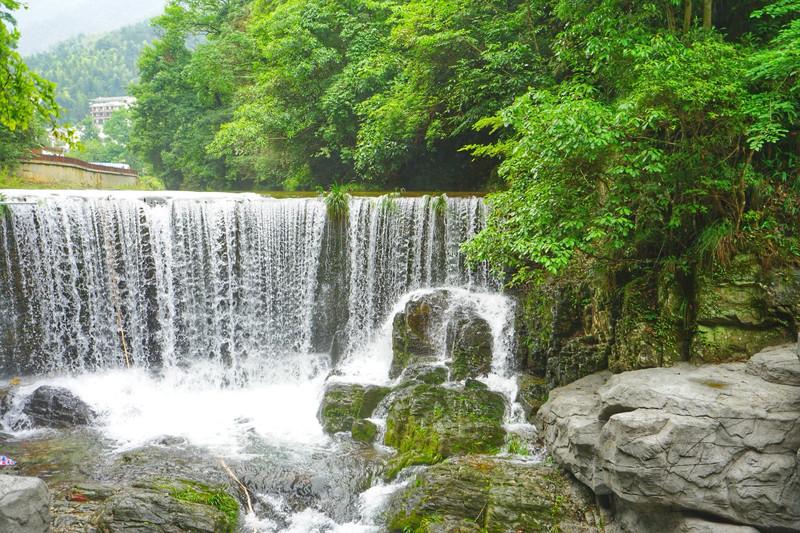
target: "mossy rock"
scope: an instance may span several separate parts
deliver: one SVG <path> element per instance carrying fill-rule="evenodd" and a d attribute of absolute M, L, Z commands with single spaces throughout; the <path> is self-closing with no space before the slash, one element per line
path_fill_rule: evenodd
<path fill-rule="evenodd" d="M 389 374 L 390 378 L 395 379 L 410 365 L 418 363 L 429 363 L 435 361 L 437 355 L 436 351 L 436 338 L 443 325 L 445 311 L 450 302 L 450 295 L 448 291 L 440 290 L 413 298 L 406 305 L 403 311 L 396 314 L 393 320 L 392 333 L 392 341 L 393 357 Z"/>
<path fill-rule="evenodd" d="M 497 457 L 471 456 L 449 459 L 422 472 L 403 490 L 393 495 L 389 502 L 387 514 L 389 531 L 398 533 L 405 531 L 438 532 L 486 532 L 490 533 L 562 531 L 579 532 L 602 531 L 602 522 L 588 490 L 571 481 L 559 469 L 539 463 L 525 463 Z"/>
<path fill-rule="evenodd" d="M 527 374 L 519 374 L 517 378 L 518 391 L 515 401 L 520 404 L 525 412 L 527 420 L 532 423 L 535 416 L 542 405 L 547 401 L 549 390 L 545 379 Z"/>
<path fill-rule="evenodd" d="M 401 469 L 412 464 L 432 464 L 451 456 L 478 453 L 496 453 L 504 445 L 505 433 L 503 421 L 506 406 L 504 398 L 495 392 L 478 388 L 448 388 L 435 385 L 419 384 L 396 391 L 390 399 L 384 443 L 397 449 L 399 453 L 393 460 L 387 476 L 392 477 Z"/>
<path fill-rule="evenodd" d="M 718 363 L 747 360 L 751 356 L 766 347 L 791 341 L 798 326 L 794 315 L 798 310 L 796 302 L 800 299 L 800 278 L 793 269 L 780 269 L 767 273 L 752 255 L 739 255 L 724 267 L 718 265 L 710 271 L 701 274 L 698 279 L 697 297 L 697 328 L 692 343 L 691 360 L 700 363 Z"/>
<path fill-rule="evenodd" d="M 608 364 L 608 346 L 603 343 L 598 343 L 596 338 L 591 336 L 574 338 L 564 342 L 560 349 L 554 351 L 547 361 L 546 380 L 549 389 L 566 385 L 593 373 L 606 369 Z"/>
<path fill-rule="evenodd" d="M 434 385 L 442 384 L 448 380 L 449 371 L 446 367 L 433 365 L 410 365 L 402 374 L 402 378 L 401 385 L 410 384 L 417 382 Z"/>
<path fill-rule="evenodd" d="M 94 522 L 100 532 L 123 531 L 152 531 L 158 533 L 171 533 L 175 531 L 192 531 L 200 533 L 232 533 L 238 529 L 239 505 L 236 499 L 222 486 L 211 486 L 191 480 L 163 481 L 140 483 L 122 490 L 109 497 L 95 516 Z"/>
<path fill-rule="evenodd" d="M 753 355 L 767 347 L 782 344 L 790 340 L 785 330 L 779 328 L 763 330 L 739 328 L 730 326 L 702 326 L 698 327 L 693 341 L 692 350 L 692 361 L 696 363 L 711 364 L 740 361 L 747 361 Z"/>
<path fill-rule="evenodd" d="M 491 370 L 493 354 L 493 336 L 491 328 L 487 321 L 478 315 L 474 309 L 468 308 L 460 308 L 454 313 L 447 326 L 446 346 L 448 357 L 452 360 L 450 379 L 458 381 L 468 378 L 474 378 L 488 375 Z"/>
<path fill-rule="evenodd" d="M 368 444 L 374 442 L 378 432 L 378 427 L 371 421 L 364 419 L 353 421 L 351 433 L 352 438 L 356 441 Z"/>
<path fill-rule="evenodd" d="M 351 431 L 354 421 L 356 420 L 370 417 L 379 403 L 384 399 L 391 389 L 386 387 L 336 383 L 329 386 L 325 392 L 317 415 L 326 433 L 333 433 Z"/>
<path fill-rule="evenodd" d="M 609 369 L 614 372 L 621 372 L 647 368 L 671 366 L 683 360 L 686 316 L 688 303 L 672 273 L 654 273 L 638 277 L 623 287 L 620 314 L 616 323 L 616 333 L 615 340 L 609 355 Z"/>

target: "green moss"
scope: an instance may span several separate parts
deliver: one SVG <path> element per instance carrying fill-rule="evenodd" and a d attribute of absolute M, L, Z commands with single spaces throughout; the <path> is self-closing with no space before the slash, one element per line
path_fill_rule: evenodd
<path fill-rule="evenodd" d="M 354 440 L 364 443 L 371 443 L 375 440 L 378 430 L 376 425 L 368 420 L 361 419 L 354 422 L 351 431 L 351 435 Z"/>
<path fill-rule="evenodd" d="M 398 454 L 391 462 L 387 477 L 391 479 L 404 467 L 416 464 L 434 464 L 447 457 L 466 454 L 496 454 L 504 444 L 505 432 L 502 426 L 505 404 L 502 397 L 488 390 L 476 389 L 452 389 L 426 384 L 416 384 L 397 393 L 389 407 L 384 443 L 397 449 Z"/>
<path fill-rule="evenodd" d="M 182 480 L 176 485 L 167 485 L 170 496 L 179 501 L 204 505 L 212 507 L 221 512 L 225 518 L 214 528 L 221 533 L 233 533 L 237 528 L 239 512 L 239 505 L 236 499 L 229 495 L 223 487 L 213 487 L 189 480 Z"/>
<path fill-rule="evenodd" d="M 388 387 L 366 386 L 351 384 L 333 384 L 326 390 L 320 408 L 319 417 L 325 431 L 331 433 L 350 431 L 355 420 L 370 417 L 379 403 L 390 391 Z"/>

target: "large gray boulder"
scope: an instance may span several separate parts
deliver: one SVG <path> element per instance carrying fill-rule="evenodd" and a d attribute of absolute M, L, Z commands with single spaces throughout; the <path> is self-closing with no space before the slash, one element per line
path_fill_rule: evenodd
<path fill-rule="evenodd" d="M 32 427 L 67 428 L 76 426 L 89 425 L 96 417 L 96 413 L 84 402 L 67 389 L 59 387 L 47 386 L 42 386 L 37 388 L 25 402 L 22 411 L 27 417 Z"/>
<path fill-rule="evenodd" d="M 0 530 L 4 533 L 40 533 L 50 531 L 50 495 L 44 482 L 39 478 L 0 475 Z"/>
<path fill-rule="evenodd" d="M 800 465 L 797 458 L 800 445 L 800 388 L 794 380 L 800 369 L 800 361 L 791 357 L 794 347 L 787 346 L 758 354 L 753 365 L 741 363 L 699 367 L 685 365 L 636 371 L 613 376 L 606 373 L 593 375 L 554 391 L 537 416 L 547 448 L 554 458 L 599 495 L 610 495 L 628 504 L 656 506 L 716 517 L 722 521 L 775 529 L 800 529 Z"/>

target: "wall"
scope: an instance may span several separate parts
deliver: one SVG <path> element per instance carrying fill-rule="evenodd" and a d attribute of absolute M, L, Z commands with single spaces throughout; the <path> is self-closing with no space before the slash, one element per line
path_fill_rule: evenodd
<path fill-rule="evenodd" d="M 121 188 L 136 187 L 138 183 L 138 176 L 134 173 L 110 168 L 104 169 L 97 165 L 88 164 L 68 158 L 58 158 L 62 161 L 54 161 L 50 159 L 39 159 L 22 162 L 17 172 L 27 181 L 34 183 L 70 187 L 95 188 Z"/>

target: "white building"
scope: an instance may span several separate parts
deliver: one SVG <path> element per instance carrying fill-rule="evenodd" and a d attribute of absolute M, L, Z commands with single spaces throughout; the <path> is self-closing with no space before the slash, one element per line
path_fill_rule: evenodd
<path fill-rule="evenodd" d="M 90 101 L 90 112 L 94 125 L 100 129 L 116 110 L 129 108 L 136 103 L 136 98 L 128 96 L 121 96 L 119 97 L 103 97 L 94 99 Z"/>

